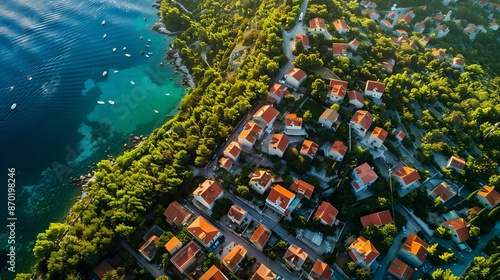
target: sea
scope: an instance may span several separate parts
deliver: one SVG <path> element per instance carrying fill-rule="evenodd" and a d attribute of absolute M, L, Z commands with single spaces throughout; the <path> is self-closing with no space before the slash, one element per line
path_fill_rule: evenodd
<path fill-rule="evenodd" d="M 182 85 L 182 76 L 178 75 L 165 57 L 173 38 L 153 31 L 152 26 L 158 19 L 154 0 L 51 0 L 1 0 L 0 5 L 0 241 L 0 279 L 13 279 L 15 274 L 9 271 L 10 246 L 15 246 L 15 273 L 27 272 L 36 261 L 31 253 L 37 234 L 46 230 L 51 223 L 64 221 L 70 207 L 82 192 L 81 188 L 69 184 L 71 177 L 78 177 L 89 172 L 95 163 L 110 156 L 117 156 L 124 152 L 124 145 L 130 135 L 147 135 L 177 112 L 180 100 L 186 94 L 186 87 Z"/>

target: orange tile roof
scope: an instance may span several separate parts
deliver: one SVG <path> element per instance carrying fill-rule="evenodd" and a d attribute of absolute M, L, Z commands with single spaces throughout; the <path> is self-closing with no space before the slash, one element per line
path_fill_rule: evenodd
<path fill-rule="evenodd" d="M 341 29 L 345 29 L 349 30 L 349 26 L 346 24 L 345 20 L 335 20 L 334 23 L 334 25 L 337 31 L 339 31 Z"/>
<path fill-rule="evenodd" d="M 289 142 L 289 138 L 284 134 L 274 134 L 269 144 L 269 146 L 270 148 L 275 147 L 279 150 L 283 152 L 285 151 L 288 146 Z"/>
<path fill-rule="evenodd" d="M 405 185 L 408 185 L 416 181 L 417 181 L 421 178 L 417 170 L 406 166 L 404 166 L 392 174 L 395 174 L 393 175 L 402 179 Z"/>
<path fill-rule="evenodd" d="M 247 252 L 247 251 L 243 246 L 238 244 L 229 252 L 223 260 L 223 261 L 228 268 L 233 271 L 240 262 L 245 256 Z"/>
<path fill-rule="evenodd" d="M 274 203 L 279 202 L 279 207 L 285 211 L 285 214 L 288 214 L 289 211 L 286 208 L 289 204 L 295 197 L 293 193 L 279 185 L 275 185 L 271 190 L 267 198 L 270 202 Z"/>
<path fill-rule="evenodd" d="M 189 216 L 193 215 L 179 203 L 177 201 L 173 201 L 175 202 L 170 203 L 166 210 L 164 212 L 164 216 L 166 217 L 166 221 L 170 224 L 174 224 L 178 226 L 181 226 L 188 216 Z"/>
<path fill-rule="evenodd" d="M 263 264 L 261 264 L 251 279 L 252 280 L 275 280 L 277 276 L 275 273 L 274 273 L 268 268 Z"/>
<path fill-rule="evenodd" d="M 207 245 L 220 233 L 218 229 L 217 229 L 210 223 L 201 216 L 200 216 L 187 227 L 187 230 L 193 235 L 203 242 L 206 246 Z"/>
<path fill-rule="evenodd" d="M 297 41 L 301 41 L 303 46 L 309 46 L 309 40 L 307 35 L 305 34 L 298 34 L 295 36 L 295 40 Z"/>
<path fill-rule="evenodd" d="M 278 96 L 278 97 L 282 97 L 287 95 L 288 94 L 289 94 L 288 90 L 286 90 L 286 86 L 282 84 L 276 83 L 269 89 L 268 93 L 270 94 L 274 94 Z"/>
<path fill-rule="evenodd" d="M 441 200 L 443 203 L 447 201 L 456 195 L 456 193 L 451 186 L 450 186 L 445 182 L 443 182 L 434 188 L 433 192 L 436 197 L 439 196 L 441 197 Z"/>
<path fill-rule="evenodd" d="M 385 141 L 386 137 L 388 136 L 388 132 L 382 128 L 378 127 L 375 127 L 372 133 L 371 132 L 371 137 L 377 138 L 381 140 L 381 141 Z"/>
<path fill-rule="evenodd" d="M 360 235 L 350 246 L 350 248 L 354 249 L 363 259 L 365 263 L 365 264 L 369 264 L 377 258 L 380 254 L 370 241 L 365 238 L 361 236 Z"/>
<path fill-rule="evenodd" d="M 329 87 L 330 89 L 327 94 L 339 96 L 340 98 L 344 98 L 345 95 L 347 91 L 348 82 L 340 80 L 334 79 L 330 79 Z"/>
<path fill-rule="evenodd" d="M 315 280 L 323 279 L 324 280 L 329 279 L 327 280 L 331 279 L 332 275 L 332 271 L 330 267 L 325 263 L 318 259 L 315 263 L 309 275 Z"/>
<path fill-rule="evenodd" d="M 226 148 L 223 153 L 226 154 L 228 154 L 235 158 L 240 154 L 241 150 L 241 148 L 238 142 L 234 141 L 232 141 Z"/>
<path fill-rule="evenodd" d="M 493 188 L 489 186 L 485 185 L 478 191 L 477 195 L 486 198 L 486 199 L 491 206 L 492 207 L 494 207 L 500 203 L 500 194 Z"/>
<path fill-rule="evenodd" d="M 153 235 L 140 247 L 139 252 L 145 257 L 151 259 L 153 259 L 156 254 L 156 243 L 157 243 L 159 239 L 157 236 Z"/>
<path fill-rule="evenodd" d="M 293 183 L 291 189 L 296 192 L 304 195 L 305 197 L 310 198 L 315 188 L 315 187 L 307 182 L 304 181 L 299 179 L 296 179 Z"/>
<path fill-rule="evenodd" d="M 389 272 L 400 279 L 407 280 L 409 280 L 413 272 L 413 269 L 405 263 L 400 260 L 396 258 L 395 257 L 389 267 Z"/>
<path fill-rule="evenodd" d="M 254 118 L 259 117 L 263 119 L 267 124 L 269 124 L 278 116 L 279 112 L 271 105 L 263 105 L 253 116 Z"/>
<path fill-rule="evenodd" d="M 402 130 L 399 130 L 396 134 L 396 136 L 400 138 L 402 141 L 406 135 Z"/>
<path fill-rule="evenodd" d="M 433 52 L 433 56 L 435 57 L 439 57 L 443 58 L 445 57 L 445 53 L 441 50 L 434 50 Z"/>
<path fill-rule="evenodd" d="M 250 241 L 255 243 L 259 245 L 262 249 L 263 248 L 270 237 L 272 232 L 263 225 L 261 223 L 256 229 L 252 235 L 250 239 Z"/>
<path fill-rule="evenodd" d="M 289 261 L 294 264 L 298 264 L 300 259 L 303 262 L 307 259 L 308 255 L 303 249 L 298 246 L 294 244 L 291 244 L 288 248 L 283 258 Z"/>
<path fill-rule="evenodd" d="M 170 253 L 180 244 L 180 246 L 182 246 L 182 242 L 176 237 L 174 236 L 164 245 L 165 249 Z"/>
<path fill-rule="evenodd" d="M 351 122 L 360 124 L 361 126 L 367 130 L 368 130 L 371 125 L 373 122 L 373 117 L 368 111 L 364 110 L 358 110 L 354 115 L 351 120 Z"/>
<path fill-rule="evenodd" d="M 205 274 L 204 274 L 198 279 L 201 280 L 228 280 L 228 279 L 215 265 L 211 265 L 213 266 L 208 270 L 207 270 Z"/>
<path fill-rule="evenodd" d="M 444 226 L 453 230 L 457 233 L 458 240 L 461 242 L 465 241 L 465 240 L 469 239 L 469 230 L 468 228 L 469 226 L 465 219 L 461 218 L 455 218 L 457 219 L 453 219 L 443 222 Z"/>
<path fill-rule="evenodd" d="M 367 90 L 372 91 L 376 91 L 380 93 L 384 93 L 386 85 L 384 84 L 386 83 L 375 81 L 369 80 L 366 85 L 365 87 L 365 91 Z"/>
<path fill-rule="evenodd" d="M 368 163 L 363 163 L 363 164 L 355 168 L 354 170 L 358 177 L 362 180 L 365 185 L 373 180 L 378 178 L 378 176 Z"/>
<path fill-rule="evenodd" d="M 258 182 L 260 185 L 265 186 L 273 179 L 271 174 L 268 170 L 264 170 L 258 169 L 251 173 L 250 173 L 248 177 L 249 177 L 251 182 Z"/>
<path fill-rule="evenodd" d="M 336 152 L 343 156 L 345 155 L 348 149 L 348 147 L 341 141 L 335 141 L 332 146 L 331 151 L 332 152 Z"/>
<path fill-rule="evenodd" d="M 262 127 L 261 127 L 257 124 L 254 122 L 249 122 L 245 124 L 244 128 L 237 138 L 241 139 L 245 139 L 249 142 L 253 144 L 256 142 L 260 135 L 262 131 Z"/>
<path fill-rule="evenodd" d="M 424 242 L 421 238 L 414 234 L 409 234 L 409 235 L 406 240 L 401 249 L 407 251 L 416 256 L 417 256 L 422 263 L 425 261 L 428 254 L 427 247 L 428 249 L 428 244 Z"/>
<path fill-rule="evenodd" d="M 296 114 L 286 114 L 285 117 L 285 125 L 288 126 L 296 126 L 301 127 L 303 119 L 299 117 L 298 118 Z"/>
<path fill-rule="evenodd" d="M 337 120 L 339 116 L 338 112 L 330 108 L 326 108 L 320 117 L 320 119 L 325 119 L 332 123 L 333 123 Z"/>
<path fill-rule="evenodd" d="M 361 104 L 364 104 L 364 99 L 363 94 L 355 90 L 351 90 L 348 94 L 349 99 L 350 101 L 354 100 L 358 100 Z"/>
<path fill-rule="evenodd" d="M 233 162 L 230 158 L 222 157 L 221 157 L 219 161 L 221 167 L 222 167 L 227 170 L 228 170 L 232 167 L 233 163 Z"/>
<path fill-rule="evenodd" d="M 386 26 L 388 27 L 392 27 L 393 26 L 392 23 L 391 23 L 387 20 L 385 19 L 380 22 L 382 23 Z"/>
<path fill-rule="evenodd" d="M 464 169 L 465 165 L 465 160 L 461 158 L 456 156 L 452 156 L 450 159 L 450 163 L 449 166 L 452 167 L 462 170 Z"/>
<path fill-rule="evenodd" d="M 300 151 L 300 154 L 307 155 L 312 158 L 314 157 L 319 147 L 317 144 L 309 140 L 304 140 Z"/>
<path fill-rule="evenodd" d="M 241 222 L 241 220 L 247 212 L 246 210 L 235 204 L 233 204 L 229 210 L 227 214 L 227 215 L 231 217 L 235 220 Z"/>
<path fill-rule="evenodd" d="M 381 226 L 393 222 L 393 219 L 391 214 L 389 210 L 386 210 L 382 211 L 363 216 L 360 219 L 363 226 L 364 227 L 371 226 L 369 225 L 374 225 Z"/>
<path fill-rule="evenodd" d="M 97 275 L 99 279 L 102 279 L 105 273 L 110 271 L 115 270 L 107 260 L 104 260 L 95 267 L 93 269 L 94 273 Z"/>
<path fill-rule="evenodd" d="M 347 44 L 345 43 L 333 43 L 332 46 L 332 54 L 335 55 L 342 55 L 347 54 Z"/>
<path fill-rule="evenodd" d="M 315 213 L 315 216 L 319 218 L 329 225 L 332 225 L 336 219 L 336 217 L 339 212 L 335 207 L 328 202 L 324 201 L 323 201 L 318 208 Z"/>
<path fill-rule="evenodd" d="M 179 271 L 183 271 L 186 267 L 185 266 L 189 264 L 190 260 L 191 262 L 201 250 L 200 246 L 194 241 L 190 241 L 187 245 L 181 248 L 171 259 L 171 261 L 174 265 Z"/>
<path fill-rule="evenodd" d="M 201 185 L 200 183 L 199 187 L 192 193 L 199 196 L 204 200 L 210 205 L 223 193 L 223 189 L 221 187 L 216 181 L 206 179 Z"/>
<path fill-rule="evenodd" d="M 312 19 L 311 19 L 309 23 L 309 27 L 312 29 L 318 29 L 316 28 L 326 29 L 326 26 L 323 18 L 317 18 L 319 17 Z"/>
<path fill-rule="evenodd" d="M 299 81 L 305 77 L 307 76 L 306 72 L 298 68 L 292 68 L 287 74 L 288 76 L 292 77 L 296 80 Z"/>

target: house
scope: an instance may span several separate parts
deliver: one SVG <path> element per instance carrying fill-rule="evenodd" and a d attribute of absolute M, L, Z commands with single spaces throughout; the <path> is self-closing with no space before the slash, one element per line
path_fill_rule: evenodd
<path fill-rule="evenodd" d="M 424 31 L 426 27 L 425 25 L 426 21 L 424 20 L 425 21 L 421 21 L 414 24 L 413 29 L 416 32 L 420 32 Z"/>
<path fill-rule="evenodd" d="M 277 279 L 277 275 L 274 273 L 268 268 L 263 264 L 260 264 L 259 268 L 257 270 L 250 280 L 275 280 Z"/>
<path fill-rule="evenodd" d="M 306 131 L 304 130 L 302 126 L 303 120 L 295 114 L 286 114 L 285 117 L 285 128 L 284 130 L 285 134 L 289 135 L 298 136 L 306 135 Z"/>
<path fill-rule="evenodd" d="M 277 104 L 281 103 L 286 95 L 290 94 L 290 93 L 285 85 L 277 83 L 275 83 L 268 91 L 268 97 L 269 97 L 273 98 L 276 102 Z"/>
<path fill-rule="evenodd" d="M 491 209 L 496 206 L 500 203 L 500 194 L 493 188 L 489 186 L 485 185 L 478 192 L 476 196 L 476 197 L 481 204 L 488 209 Z"/>
<path fill-rule="evenodd" d="M 396 139 L 401 142 L 402 140 L 403 142 L 403 140 L 406 135 L 402 130 L 400 130 L 396 132 L 395 135 Z"/>
<path fill-rule="evenodd" d="M 368 163 L 363 163 L 363 164 L 355 168 L 352 173 L 353 180 L 351 183 L 355 192 L 356 193 L 357 193 L 364 190 L 369 186 L 375 182 L 378 178 L 377 174 L 374 171 L 369 165 Z"/>
<path fill-rule="evenodd" d="M 408 37 L 408 33 L 405 30 L 399 29 L 395 30 L 393 33 L 397 36 L 401 36 Z"/>
<path fill-rule="evenodd" d="M 230 170 L 234 163 L 230 158 L 225 157 L 221 157 L 219 160 L 219 167 L 223 168 L 228 171 Z"/>
<path fill-rule="evenodd" d="M 192 222 L 187 228 L 187 231 L 195 237 L 195 239 L 199 241 L 203 246 L 208 247 L 212 246 L 221 235 L 221 233 L 210 223 L 201 216 L 200 216 Z"/>
<path fill-rule="evenodd" d="M 243 246 L 238 244 L 239 245 L 234 246 L 233 248 L 226 256 L 222 261 L 223 265 L 227 267 L 231 272 L 235 273 L 240 267 L 241 261 L 245 258 L 247 251 Z"/>
<path fill-rule="evenodd" d="M 241 225 L 243 221 L 247 218 L 248 214 L 246 210 L 235 204 L 233 204 L 229 210 L 227 214 L 229 220 L 239 225 Z"/>
<path fill-rule="evenodd" d="M 296 206 L 292 203 L 295 199 L 295 195 L 291 192 L 283 187 L 279 185 L 275 185 L 271 190 L 266 200 L 266 205 L 277 212 L 282 215 L 289 215 L 293 211 Z"/>
<path fill-rule="evenodd" d="M 302 144 L 301 150 L 300 150 L 299 154 L 305 156 L 310 157 L 308 158 L 313 159 L 317 152 L 319 147 L 318 144 L 315 143 L 309 140 L 304 140 Z"/>
<path fill-rule="evenodd" d="M 464 29 L 463 31 L 465 35 L 469 36 L 470 40 L 474 40 L 478 34 L 482 32 L 486 33 L 486 31 L 482 25 L 476 26 L 475 24 L 471 23 L 469 23 Z"/>
<path fill-rule="evenodd" d="M 358 110 L 353 116 L 349 124 L 350 126 L 358 136 L 363 137 L 367 134 L 366 133 L 372 124 L 374 120 L 373 116 L 367 111 L 365 110 Z"/>
<path fill-rule="evenodd" d="M 239 157 L 241 152 L 241 148 L 239 143 L 235 141 L 232 141 L 226 148 L 223 153 L 223 156 L 230 159 L 234 162 L 236 162 L 237 161 Z"/>
<path fill-rule="evenodd" d="M 421 40 L 421 43 L 425 46 L 427 46 L 428 42 L 429 44 L 430 38 L 429 36 L 423 36 Z"/>
<path fill-rule="evenodd" d="M 114 270 L 114 267 L 106 260 L 103 261 L 98 264 L 98 265 L 93 268 L 93 271 L 95 274 L 99 279 L 103 279 L 103 278 L 106 273 Z"/>
<path fill-rule="evenodd" d="M 371 225 L 381 226 L 387 224 L 392 223 L 393 219 L 391 214 L 389 210 L 385 210 L 383 211 L 377 212 L 367 215 L 361 217 L 360 219 L 363 226 L 363 227 L 367 227 Z"/>
<path fill-rule="evenodd" d="M 465 69 L 464 68 L 465 62 L 464 64 L 464 59 L 456 57 L 452 59 L 454 60 L 453 61 L 452 68 L 453 68 L 461 70 Z"/>
<path fill-rule="evenodd" d="M 362 266 L 364 268 L 369 268 L 380 254 L 370 241 L 360 235 L 350 246 L 350 250 L 349 254 L 354 262 L 358 265 Z"/>
<path fill-rule="evenodd" d="M 383 19 L 385 20 L 380 21 L 381 27 L 387 30 L 392 30 L 393 28 L 393 26 L 391 22 L 390 23 L 387 19 Z"/>
<path fill-rule="evenodd" d="M 394 258 L 389 267 L 388 272 L 397 279 L 400 280 L 408 280 L 410 279 L 413 272 L 413 269 L 405 263 L 397 258 Z"/>
<path fill-rule="evenodd" d="M 377 148 L 380 148 L 387 137 L 388 136 L 388 132 L 382 128 L 378 127 L 375 127 L 370 136 L 368 140 L 369 143 L 373 146 Z"/>
<path fill-rule="evenodd" d="M 315 263 L 309 274 L 309 279 L 316 280 L 330 280 L 332 276 L 333 272 L 333 270 L 325 263 L 318 259 Z"/>
<path fill-rule="evenodd" d="M 432 190 L 429 195 L 432 199 L 437 199 L 435 198 L 440 197 L 440 199 L 443 204 L 445 203 L 452 198 L 457 194 L 453 187 L 449 185 L 445 182 L 443 182 L 438 185 Z"/>
<path fill-rule="evenodd" d="M 294 244 L 291 244 L 285 253 L 285 254 L 283 258 L 285 261 L 286 265 L 292 269 L 297 271 L 301 269 L 302 266 L 306 260 L 308 256 L 308 255 L 303 249 L 298 246 Z"/>
<path fill-rule="evenodd" d="M 239 142 L 241 148 L 245 147 L 251 149 L 255 143 L 259 140 L 262 135 L 263 131 L 263 128 L 254 122 L 249 122 L 247 123 L 246 123 L 243 129 L 238 136 L 238 144 Z"/>
<path fill-rule="evenodd" d="M 386 85 L 385 84 L 385 83 L 374 81 L 368 80 L 370 81 L 367 81 L 364 94 L 367 96 L 374 97 L 372 98 L 380 99 L 385 90 Z"/>
<path fill-rule="evenodd" d="M 490 19 L 489 26 L 488 28 L 493 31 L 494 31 L 498 30 L 499 26 L 496 22 L 495 18 L 494 20 L 493 18 L 491 21 Z"/>
<path fill-rule="evenodd" d="M 170 225 L 179 227 L 187 225 L 188 220 L 191 218 L 192 214 L 179 203 L 177 201 L 173 201 L 175 202 L 170 203 L 166 210 L 163 213 L 166 218 L 167 223 L 171 224 Z"/>
<path fill-rule="evenodd" d="M 360 41 L 356 38 L 354 39 L 348 43 L 348 48 L 353 49 L 351 50 L 356 51 L 360 44 Z"/>
<path fill-rule="evenodd" d="M 250 238 L 250 242 L 256 247 L 260 250 L 262 251 L 265 245 L 269 239 L 271 235 L 271 231 L 262 224 L 259 224 Z"/>
<path fill-rule="evenodd" d="M 201 280 L 228 280 L 228 278 L 214 265 L 212 265 L 209 270 L 208 270 L 198 279 Z"/>
<path fill-rule="evenodd" d="M 272 137 L 268 147 L 268 154 L 271 155 L 276 155 L 281 158 L 283 155 L 288 146 L 289 142 L 289 138 L 284 134 L 274 134 Z"/>
<path fill-rule="evenodd" d="M 196 256 L 201 253 L 201 248 L 195 241 L 191 241 L 185 246 L 176 254 L 170 259 L 171 263 L 182 273 L 184 273 L 196 260 Z"/>
<path fill-rule="evenodd" d="M 348 56 L 347 49 L 347 44 L 345 43 L 333 43 L 332 46 L 332 53 L 333 57 L 342 56 Z"/>
<path fill-rule="evenodd" d="M 442 21 L 443 21 L 444 17 L 445 16 L 441 13 L 443 12 L 439 12 L 435 14 L 434 19 L 439 22 Z"/>
<path fill-rule="evenodd" d="M 156 254 L 156 245 L 159 239 L 156 235 L 152 235 L 140 248 L 139 251 L 144 258 L 150 263 L 155 256 Z"/>
<path fill-rule="evenodd" d="M 419 179 L 421 178 L 417 170 L 406 166 L 402 166 L 402 167 L 395 171 L 393 174 L 395 176 L 395 180 L 399 183 L 400 183 L 403 188 L 408 188 L 419 184 Z"/>
<path fill-rule="evenodd" d="M 193 203 L 198 206 L 200 205 L 207 209 L 205 210 L 210 213 L 213 207 L 216 200 L 223 197 L 224 193 L 222 188 L 216 181 L 207 179 L 201 184 L 199 186 L 193 193 Z"/>
<path fill-rule="evenodd" d="M 428 255 L 427 247 L 428 249 L 428 244 L 424 242 L 421 238 L 414 234 L 409 234 L 403 245 L 398 253 L 399 257 L 404 261 L 413 267 L 417 267 L 422 266 L 425 261 Z"/>
<path fill-rule="evenodd" d="M 253 189 L 260 194 L 263 194 L 271 185 L 273 181 L 273 178 L 270 172 L 266 170 L 262 170 L 258 169 L 253 172 L 253 173 L 249 174 L 250 181 L 249 182 L 252 189 Z"/>
<path fill-rule="evenodd" d="M 364 0 L 360 2 L 360 5 L 366 8 L 377 8 L 377 4 L 375 2 L 371 2 L 365 1 Z"/>
<path fill-rule="evenodd" d="M 181 248 L 183 244 L 182 243 L 178 238 L 174 236 L 164 245 L 164 247 L 169 253 L 172 256 Z"/>
<path fill-rule="evenodd" d="M 341 141 L 335 141 L 329 151 L 327 151 L 326 155 L 332 158 L 336 161 L 342 161 L 348 149 L 348 147 Z"/>
<path fill-rule="evenodd" d="M 400 46 L 404 43 L 406 43 L 410 42 L 410 38 L 409 40 L 408 37 L 404 36 L 401 36 L 397 38 L 391 38 L 391 39 L 394 43 L 396 46 Z"/>
<path fill-rule="evenodd" d="M 310 199 L 314 191 L 315 187 L 312 185 L 302 180 L 297 178 L 293 183 L 291 187 L 292 190 L 297 193 L 297 198 L 301 199 L 303 197 L 307 197 L 305 198 Z"/>
<path fill-rule="evenodd" d="M 326 30 L 326 26 L 323 18 L 319 18 L 317 17 L 312 19 L 311 19 L 309 23 L 309 32 L 325 32 Z"/>
<path fill-rule="evenodd" d="M 297 34 L 295 37 L 295 42 L 296 42 L 300 41 L 305 49 L 309 49 L 310 47 L 308 36 L 305 34 Z"/>
<path fill-rule="evenodd" d="M 302 70 L 298 68 L 292 68 L 288 73 L 284 75 L 284 79 L 286 83 L 287 84 L 295 88 L 299 88 L 302 83 L 306 80 L 307 76 L 307 74 Z"/>
<path fill-rule="evenodd" d="M 438 60 L 444 61 L 445 57 L 445 52 L 442 50 L 433 50 L 432 54 L 435 59 L 440 59 Z"/>
<path fill-rule="evenodd" d="M 444 24 L 439 24 L 434 30 L 434 32 L 436 36 L 436 38 L 442 38 L 446 36 L 449 32 L 450 31 L 449 27 L 448 27 Z"/>
<path fill-rule="evenodd" d="M 364 106 L 364 99 L 363 95 L 359 92 L 355 90 L 352 90 L 348 93 L 349 103 L 352 104 L 355 108 L 360 109 Z"/>
<path fill-rule="evenodd" d="M 409 11 L 403 15 L 400 19 L 400 21 L 402 20 L 408 23 L 410 23 L 413 19 L 415 16 L 415 12 L 414 14 L 413 10 L 411 10 Z"/>
<path fill-rule="evenodd" d="M 334 22 L 334 26 L 336 30 L 339 34 L 345 34 L 348 30 L 349 32 L 349 27 L 346 23 L 345 20 L 335 20 Z"/>
<path fill-rule="evenodd" d="M 315 213 L 314 216 L 319 218 L 320 222 L 323 224 L 331 226 L 337 221 L 337 215 L 339 212 L 335 207 L 328 202 L 324 201 L 323 201 L 318 208 Z"/>
<path fill-rule="evenodd" d="M 382 68 L 384 68 L 388 73 L 392 73 L 393 71 L 393 69 L 395 65 L 395 61 L 392 57 L 391 59 L 388 60 L 390 61 L 385 62 L 385 60 L 382 64 Z"/>
<path fill-rule="evenodd" d="M 470 238 L 469 233 L 469 226 L 470 226 L 464 218 L 457 218 L 449 220 L 443 222 L 443 226 L 451 230 L 452 234 L 452 240 L 456 243 L 460 243 L 465 241 Z"/>
<path fill-rule="evenodd" d="M 346 94 L 347 90 L 348 82 L 340 80 L 334 79 L 330 79 L 329 88 L 327 95 L 327 99 L 332 102 L 337 103 L 341 103 L 343 100 Z"/>
<path fill-rule="evenodd" d="M 379 12 L 378 14 L 377 10 L 372 8 L 373 9 L 366 9 L 362 11 L 365 12 L 368 14 L 369 18 L 375 21 L 378 21 L 380 17 Z"/>
<path fill-rule="evenodd" d="M 263 105 L 253 116 L 253 120 L 258 123 L 262 124 L 262 128 L 264 129 L 273 127 L 275 121 L 279 114 L 279 111 L 274 108 L 274 106 L 270 105 Z"/>
<path fill-rule="evenodd" d="M 460 173 L 465 167 L 466 162 L 465 161 L 465 160 L 457 156 L 453 155 L 454 156 L 451 156 L 446 165 L 446 168 L 450 168 Z"/>
<path fill-rule="evenodd" d="M 339 116 L 338 112 L 332 109 L 328 108 L 327 108 L 321 115 L 318 120 L 318 122 L 322 124 L 325 127 L 329 129 L 330 128 L 337 122 Z"/>

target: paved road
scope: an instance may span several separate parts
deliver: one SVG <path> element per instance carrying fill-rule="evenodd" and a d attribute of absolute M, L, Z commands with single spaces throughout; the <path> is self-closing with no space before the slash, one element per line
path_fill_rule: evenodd
<path fill-rule="evenodd" d="M 121 242 L 120 240 L 120 245 L 132 255 L 142 267 L 144 267 L 153 277 L 157 278 L 161 276 L 168 276 L 171 280 L 172 278 L 170 275 L 166 274 L 163 269 L 158 269 L 158 265 L 156 264 L 149 263 L 146 259 L 135 250 L 131 248 L 129 244 L 124 240 L 122 240 Z"/>

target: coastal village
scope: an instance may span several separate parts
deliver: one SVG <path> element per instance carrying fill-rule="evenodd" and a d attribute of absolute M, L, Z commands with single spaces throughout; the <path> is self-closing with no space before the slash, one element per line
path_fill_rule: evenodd
<path fill-rule="evenodd" d="M 166 277 L 174 279 L 313 279 L 430 279 L 429 275 L 448 271 L 454 275 L 463 275 L 478 255 L 487 258 L 489 242 L 500 236 L 499 206 L 500 192 L 487 183 L 487 177 L 478 187 L 459 184 L 453 179 L 469 167 L 467 157 L 481 154 L 476 151 L 460 151 L 453 153 L 432 151 L 433 162 L 424 162 L 417 156 L 427 131 L 399 114 L 397 110 L 385 110 L 383 119 L 372 108 L 384 108 L 384 102 L 392 102 L 388 84 L 378 79 L 358 80 L 354 83 L 341 79 L 337 73 L 328 69 L 315 72 L 297 67 L 293 60 L 312 47 L 312 37 L 320 33 L 326 40 L 333 37 L 344 38 L 344 42 L 334 42 L 327 51 L 333 58 L 363 65 L 363 57 L 357 49 L 371 44 L 366 38 L 352 38 L 348 36 L 354 27 L 347 18 L 328 21 L 320 17 L 308 18 L 308 0 L 301 3 L 295 27 L 288 31 L 283 30 L 284 51 L 290 60 L 268 86 L 268 96 L 255 103 L 203 168 L 191 166 L 195 178 L 185 183 L 173 201 L 162 206 L 162 213 L 153 224 L 148 224 L 139 244 L 120 243 L 153 278 Z M 429 7 L 399 7 L 395 5 L 389 10 L 378 10 L 376 2 L 361 1 L 362 14 L 375 22 L 390 34 L 387 38 L 397 47 L 417 49 L 428 54 L 437 63 L 446 62 L 450 71 L 466 72 L 466 59 L 455 50 L 436 49 L 429 42 L 449 35 L 448 22 L 461 26 L 465 35 L 473 42 L 480 33 L 494 32 L 499 28 L 494 17 L 489 17 L 489 26 L 477 25 L 454 17 L 453 12 L 460 3 L 455 0 L 442 0 L 449 11 L 436 11 L 421 21 L 414 21 L 417 11 L 426 11 Z M 125 261 L 117 254 L 99 261 L 90 273 L 92 279 L 105 279 Z M 412 101 L 415 116 L 421 119 L 430 113 L 441 119 L 444 113 L 439 102 L 421 104 Z M 304 86 L 309 76 L 319 74 L 325 86 L 316 92 L 325 102 L 318 102 Z M 390 76 L 400 62 L 395 56 L 376 66 Z M 482 0 L 473 2 L 491 12 L 500 12 L 500 5 Z M 410 26 L 417 35 L 411 36 L 398 25 Z M 454 139 L 445 139 L 449 146 L 454 146 Z"/>

